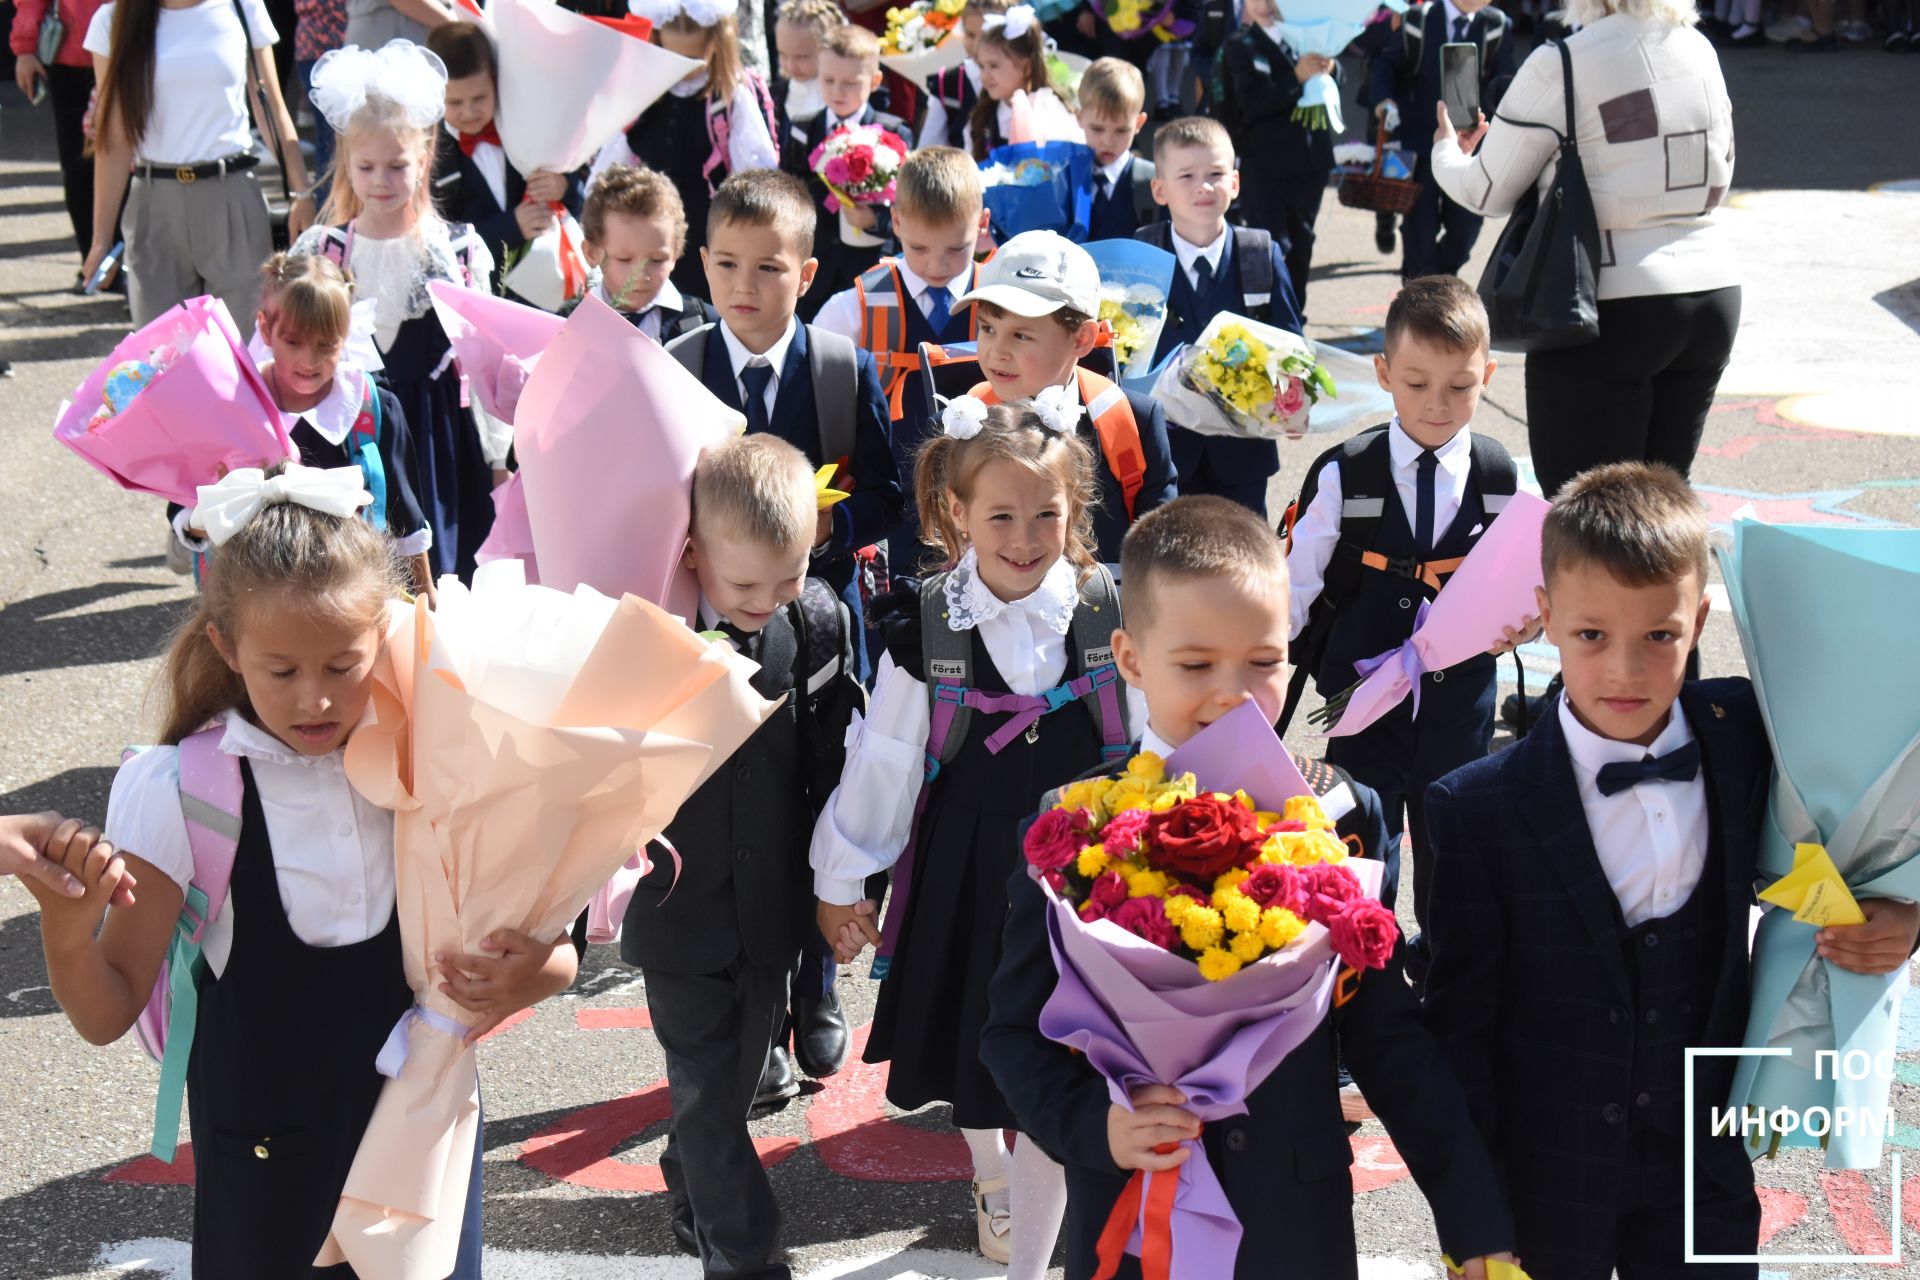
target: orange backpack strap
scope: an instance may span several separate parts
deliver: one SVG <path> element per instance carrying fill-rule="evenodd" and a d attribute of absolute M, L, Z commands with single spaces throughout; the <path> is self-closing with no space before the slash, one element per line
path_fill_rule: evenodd
<path fill-rule="evenodd" d="M 855 280 L 856 299 L 861 315 L 861 346 L 871 353 L 879 370 L 889 403 L 890 420 L 897 422 L 904 416 L 903 393 L 907 374 L 920 366 L 918 354 L 908 352 L 904 307 L 907 303 L 895 260 L 886 257 Z"/>
<path fill-rule="evenodd" d="M 1125 392 L 1119 385 L 1086 369 L 1078 369 L 1077 374 L 1082 401 L 1099 441 L 1108 467 L 1120 484 L 1129 522 L 1135 518 L 1137 498 L 1144 485 L 1145 461 L 1138 424 Z"/>

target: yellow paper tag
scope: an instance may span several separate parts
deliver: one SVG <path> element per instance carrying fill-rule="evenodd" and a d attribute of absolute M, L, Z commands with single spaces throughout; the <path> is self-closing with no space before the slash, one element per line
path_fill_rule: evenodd
<path fill-rule="evenodd" d="M 1759 894 L 1761 899 L 1792 911 L 1795 919 L 1819 928 L 1865 923 L 1865 917 L 1824 847 L 1813 843 L 1796 844 L 1793 869 Z"/>
<path fill-rule="evenodd" d="M 1491 1259 L 1486 1262 L 1486 1273 L 1489 1280 L 1531 1280 L 1521 1268 L 1505 1261 Z M 1456 1278 L 1464 1274 L 1449 1256 L 1443 1254 L 1443 1262 L 1447 1269 L 1449 1276 Z"/>
<path fill-rule="evenodd" d="M 849 493 L 831 487 L 838 465 L 830 463 L 819 468 L 815 475 L 817 511 L 824 511 L 849 497 Z"/>

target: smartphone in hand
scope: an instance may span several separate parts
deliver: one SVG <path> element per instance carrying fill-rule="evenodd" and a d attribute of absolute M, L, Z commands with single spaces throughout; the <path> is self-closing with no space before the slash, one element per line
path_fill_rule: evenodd
<path fill-rule="evenodd" d="M 1475 42 L 1445 43 L 1441 49 L 1442 95 L 1451 123 L 1456 130 L 1465 131 L 1476 126 L 1481 110 L 1480 46 Z"/>

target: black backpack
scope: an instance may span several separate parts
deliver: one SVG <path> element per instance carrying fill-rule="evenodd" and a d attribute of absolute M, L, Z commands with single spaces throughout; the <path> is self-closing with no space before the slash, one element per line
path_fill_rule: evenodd
<path fill-rule="evenodd" d="M 1264 323 L 1269 321 L 1275 279 L 1273 267 L 1271 233 L 1263 229 L 1237 226 L 1229 226 L 1234 238 L 1234 252 L 1246 317 Z M 1171 221 L 1162 221 L 1142 227 L 1136 232 L 1135 239 L 1173 253 Z"/>
<path fill-rule="evenodd" d="M 1320 476 L 1329 462 L 1339 461 L 1343 502 L 1338 543 L 1323 573 L 1323 585 L 1291 650 L 1295 667 L 1277 729 L 1283 735 L 1297 707 L 1307 682 L 1323 657 L 1337 611 L 1360 590 L 1367 569 L 1408 577 L 1438 590 L 1459 561 L 1419 562 L 1386 558 L 1374 549 L 1388 503 L 1398 501 L 1388 439 L 1389 423 L 1365 429 L 1320 455 L 1309 468 L 1300 494 L 1284 515 L 1283 530 L 1290 552 L 1294 524 L 1316 497 Z M 1478 491 L 1489 521 L 1496 517 L 1518 488 L 1517 468 L 1505 447 L 1488 435 L 1471 436 L 1471 486 Z"/>

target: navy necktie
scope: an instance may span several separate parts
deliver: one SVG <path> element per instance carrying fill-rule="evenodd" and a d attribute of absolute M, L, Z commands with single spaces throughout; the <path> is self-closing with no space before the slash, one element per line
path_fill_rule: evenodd
<path fill-rule="evenodd" d="M 923 295 L 927 303 L 926 317 L 936 338 L 943 336 L 951 315 L 951 294 L 946 286 L 929 286 Z"/>
<path fill-rule="evenodd" d="M 1435 508 L 1435 475 L 1437 467 L 1437 455 L 1432 449 L 1422 450 L 1417 463 L 1415 545 L 1415 556 L 1423 560 L 1430 556 L 1434 542 Z"/>
<path fill-rule="evenodd" d="M 1466 42 L 1467 32 L 1470 21 L 1468 16 L 1456 16 L 1452 21 L 1452 40 L 1456 43 Z"/>
<path fill-rule="evenodd" d="M 1202 256 L 1195 259 L 1192 270 L 1195 283 L 1195 292 L 1197 297 L 1203 298 L 1210 292 L 1214 277 L 1214 268 L 1208 257 Z"/>
<path fill-rule="evenodd" d="M 1612 796 L 1642 782 L 1663 780 L 1683 782 L 1692 780 L 1699 773 L 1700 751 L 1697 741 L 1687 743 L 1663 756 L 1645 755 L 1641 761 L 1607 763 L 1597 771 L 1597 788 L 1603 796 Z"/>
<path fill-rule="evenodd" d="M 645 319 L 659 309 L 655 306 L 650 306 L 639 310 L 627 313 L 628 321 L 637 329 L 643 329 Z"/>
<path fill-rule="evenodd" d="M 753 647 L 757 632 L 747 632 L 721 617 L 711 630 L 719 631 L 732 641 L 743 655 L 752 656 Z"/>
<path fill-rule="evenodd" d="M 1103 202 L 1110 198 L 1112 182 L 1106 171 L 1102 169 L 1097 171 L 1095 175 L 1095 196 L 1096 200 Z"/>
<path fill-rule="evenodd" d="M 747 420 L 749 433 L 765 433 L 771 429 L 765 394 L 775 372 L 769 364 L 749 364 L 740 371 L 739 379 L 745 393 L 743 407 Z"/>

